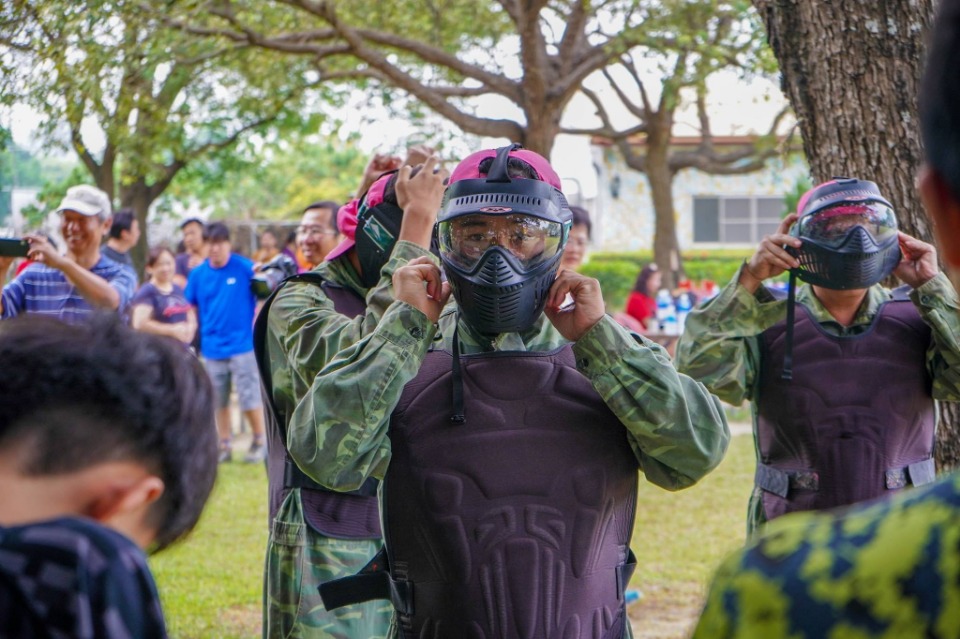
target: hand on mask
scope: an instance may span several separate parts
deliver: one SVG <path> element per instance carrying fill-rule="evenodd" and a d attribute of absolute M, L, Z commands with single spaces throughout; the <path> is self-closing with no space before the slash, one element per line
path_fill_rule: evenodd
<path fill-rule="evenodd" d="M 916 239 L 902 232 L 898 232 L 901 252 L 903 256 L 897 268 L 893 271 L 894 275 L 913 288 L 917 288 L 936 276 L 939 272 L 936 250 L 932 245 Z"/>
<path fill-rule="evenodd" d="M 574 343 L 601 320 L 605 313 L 605 307 L 600 286 L 598 280 L 584 276 L 573 271 L 561 270 L 550 289 L 544 312 L 547 317 L 562 336 Z M 567 294 L 572 298 L 573 303 L 564 305 Z"/>
<path fill-rule="evenodd" d="M 393 275 L 394 296 L 396 300 L 404 302 L 423 312 L 431 323 L 436 323 L 443 308 L 449 298 L 451 292 L 449 283 L 442 281 L 441 272 L 428 256 L 414 258 L 404 266 L 397 269 Z"/>

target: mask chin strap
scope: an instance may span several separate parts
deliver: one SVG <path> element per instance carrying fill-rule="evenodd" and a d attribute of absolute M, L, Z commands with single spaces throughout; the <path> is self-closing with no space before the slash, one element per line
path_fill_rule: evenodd
<path fill-rule="evenodd" d="M 508 146 L 502 147 L 497 149 L 496 156 L 487 175 L 487 182 L 500 183 L 508 183 L 512 181 L 509 175 L 508 168 L 509 152 L 523 148 L 520 143 L 515 143 Z"/>
<path fill-rule="evenodd" d="M 788 292 L 786 324 L 785 351 L 783 369 L 781 377 L 783 380 L 792 381 L 792 364 L 793 360 L 792 351 L 794 328 L 795 306 L 796 280 L 797 269 L 790 269 Z"/>
<path fill-rule="evenodd" d="M 450 421 L 456 424 L 461 424 L 465 423 L 464 405 L 463 396 L 463 382 L 460 361 L 460 345 L 458 333 L 459 329 L 459 312 L 453 335 L 452 372 L 452 390 L 453 412 Z"/>

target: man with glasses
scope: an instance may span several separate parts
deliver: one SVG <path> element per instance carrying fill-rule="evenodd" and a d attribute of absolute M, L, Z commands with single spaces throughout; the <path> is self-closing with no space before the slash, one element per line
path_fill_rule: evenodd
<path fill-rule="evenodd" d="M 949 365 L 960 355 L 956 293 L 939 269 L 934 247 L 898 231 L 895 212 L 873 182 L 839 177 L 808 191 L 798 203 L 797 213 L 786 216 L 777 232 L 767 237 L 719 295 L 689 314 L 678 350 L 677 368 L 700 380 L 724 401 L 737 405 L 747 398 L 752 404 L 758 463 L 748 517 L 748 531 L 788 512 L 827 509 L 887 495 L 906 486 L 926 484 L 934 480 L 933 444 L 937 415 L 935 400 L 960 400 L 960 381 Z M 791 270 L 788 300 L 780 299 L 761 283 Z M 908 285 L 891 291 L 878 283 L 892 273 Z M 796 278 L 807 283 L 796 290 Z"/>
<path fill-rule="evenodd" d="M 359 578 L 320 586 L 327 608 L 373 599 L 390 599 L 395 611 L 390 637 L 630 637 L 623 596 L 634 564 L 630 548 L 639 471 L 651 482 L 674 491 L 691 485 L 717 466 L 730 436 L 718 401 L 693 379 L 677 373 L 662 347 L 629 333 L 606 315 L 598 281 L 558 267 L 572 218 L 556 172 L 542 156 L 516 145 L 472 153 L 453 170 L 437 220 L 439 261 L 431 254 L 412 260 L 392 273 L 394 301 L 385 309 L 375 329 L 318 372 L 292 416 L 289 444 L 292 458 L 315 480 L 331 489 L 354 490 L 373 478 L 383 478 L 379 493 L 386 557 L 370 563 Z M 445 306 L 451 291 L 457 303 Z"/>
<path fill-rule="evenodd" d="M 309 264 L 311 269 L 322 263 L 327 255 L 340 243 L 340 236 L 336 219 L 339 205 L 331 201 L 319 201 L 311 204 L 305 209 L 299 226 L 296 232 L 296 240 L 297 246 L 304 260 Z"/>

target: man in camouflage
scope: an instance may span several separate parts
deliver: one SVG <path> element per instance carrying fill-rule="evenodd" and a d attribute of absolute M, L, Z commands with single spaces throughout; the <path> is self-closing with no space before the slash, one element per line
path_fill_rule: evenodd
<path fill-rule="evenodd" d="M 439 638 L 470 636 L 555 636 L 558 622 L 569 633 L 573 625 L 589 624 L 607 637 L 631 636 L 621 603 L 630 571 L 598 574 L 611 598 L 600 603 L 606 612 L 578 620 L 560 615 L 563 585 L 570 591 L 581 574 L 570 575 L 562 552 L 570 538 L 597 525 L 591 514 L 620 516 L 597 540 L 626 536 L 617 550 L 623 563 L 628 555 L 634 501 L 611 502 L 566 526 L 563 502 L 537 501 L 544 487 L 524 495 L 533 501 L 520 516 L 510 501 L 520 498 L 516 489 L 493 494 L 483 491 L 508 474 L 520 483 L 574 484 L 575 497 L 592 503 L 602 475 L 623 459 L 634 500 L 638 468 L 648 480 L 671 491 L 690 486 L 720 463 L 730 437 L 720 405 L 700 383 L 677 373 L 662 347 L 628 332 L 606 316 L 598 282 L 571 271 L 545 273 L 552 285 L 529 326 L 495 333 L 480 330 L 462 303 L 442 311 L 450 291 L 433 256 L 424 254 L 392 274 L 396 301 L 387 307 L 372 333 L 363 337 L 352 349 L 320 371 L 294 413 L 289 445 L 291 454 L 310 477 L 331 488 L 355 489 L 370 477 L 385 478 L 379 493 L 389 561 L 397 559 L 398 538 L 422 547 L 432 557 L 390 564 L 396 612 L 390 637 L 432 636 Z M 572 425 L 585 439 L 620 438 L 608 458 L 592 459 L 588 446 L 557 448 L 552 442 L 562 431 L 539 423 L 534 440 L 524 439 L 523 463 L 514 463 L 513 443 L 528 434 L 523 413 L 536 422 L 540 405 L 562 419 L 567 408 L 581 416 L 577 397 L 555 390 L 565 385 L 585 386 L 601 408 Z M 543 180 L 559 191 L 559 179 L 544 159 L 526 150 L 510 150 L 511 178 L 493 184 Z M 546 375 L 513 380 L 514 367 L 571 347 L 574 355 L 558 377 Z M 504 245 L 535 243 L 533 223 L 524 229 L 476 230 L 467 236 L 472 241 L 494 236 Z M 483 162 L 495 156 L 490 150 L 470 156 L 452 173 L 447 196 L 462 176 L 484 182 Z M 417 433 L 436 426 L 452 442 L 419 457 Z M 453 504 L 475 498 L 491 508 L 477 521 Z M 562 472 L 550 474 L 538 472 L 556 456 L 571 460 Z M 491 565 L 462 549 L 482 546 L 501 561 Z M 496 220 L 512 209 L 506 205 L 481 208 Z M 421 376 L 439 361 L 440 384 Z M 590 553 L 568 563 L 593 565 L 599 558 Z M 582 476 L 577 474 L 587 463 L 599 463 L 599 472 Z M 498 372 L 493 378 L 475 373 L 487 363 Z M 416 580 L 423 571 L 441 574 L 437 579 Z M 514 175 L 513 155 L 528 174 Z M 464 359 L 462 374 L 455 362 L 451 378 L 450 358 Z M 393 518 L 412 518 L 408 525 L 393 525 Z M 472 588 L 483 595 L 464 597 L 462 591 Z M 441 220 L 440 253 L 446 253 Z M 520 635 L 513 624 L 530 625 Z M 505 400 L 514 407 L 500 412 Z M 461 581 L 449 575 L 471 575 Z M 573 305 L 562 303 L 569 293 Z"/>
<path fill-rule="evenodd" d="M 726 560 L 715 576 L 693 639 L 731 639 L 737 637 L 789 637 L 804 639 L 827 637 L 956 637 L 960 626 L 960 582 L 957 578 L 960 501 L 960 476 L 955 472 L 935 483 L 882 501 L 828 513 L 795 514 L 772 523 L 744 549 Z M 918 187 L 927 213 L 936 223 L 937 235 L 947 263 L 954 269 L 960 268 L 960 94 L 956 88 L 956 69 L 960 62 L 960 0 L 943 0 L 935 23 L 921 94 L 921 125 L 927 158 L 918 178 Z"/>
<path fill-rule="evenodd" d="M 371 187 L 363 202 L 356 200 L 341 208 L 337 221 L 345 238 L 314 270 L 326 282 L 323 287 L 306 282 L 289 282 L 278 293 L 268 309 L 265 348 L 269 363 L 273 399 L 280 413 L 289 417 L 300 402 L 309 396 L 313 378 L 333 360 L 351 356 L 354 344 L 373 330 L 393 300 L 390 277 L 399 266 L 427 252 L 446 173 L 432 171 L 437 158 L 426 159 L 427 170 L 410 179 L 398 180 L 392 202 L 404 211 L 397 240 L 374 286 L 366 284 L 355 244 L 358 206 L 374 205 L 374 191 L 381 200 L 387 176 L 376 180 L 385 159 L 378 155 L 365 172 L 362 188 Z M 389 603 L 375 601 L 326 612 L 316 589 L 320 583 L 357 573 L 377 552 L 381 545 L 376 499 L 359 495 L 335 494 L 304 486 L 290 487 L 281 470 L 279 475 L 273 471 L 275 457 L 282 451 L 282 442 L 271 432 L 270 469 L 272 523 L 266 558 L 263 637 L 288 637 L 350 639 L 375 639 L 386 635 L 391 609 Z M 336 301 L 344 296 L 356 298 L 357 316 L 346 314 Z M 307 426 L 288 419 L 283 426 L 288 437 L 296 438 L 295 430 Z M 424 153 L 410 154 L 406 162 L 418 160 Z"/>
<path fill-rule="evenodd" d="M 805 283 L 796 293 L 797 326 L 809 327 L 806 342 L 820 351 L 799 351 L 793 365 L 799 371 L 792 380 L 782 375 L 791 356 L 787 300 L 779 299 L 761 283 L 801 264 L 792 252 L 808 241 L 789 233 L 799 214 L 786 216 L 776 233 L 768 236 L 720 294 L 689 314 L 677 352 L 677 368 L 704 383 L 717 396 L 734 405 L 751 400 L 758 469 L 748 512 L 748 533 L 785 512 L 828 508 L 878 496 L 907 484 L 920 485 L 933 480 L 932 452 L 936 410 L 933 400 L 960 400 L 960 324 L 956 292 L 938 268 L 934 247 L 897 231 L 890 207 L 881 207 L 893 225 L 887 232 L 893 260 L 903 258 L 893 272 L 913 290 L 892 292 L 881 285 L 841 289 Z M 874 378 L 889 368 L 889 411 L 883 410 L 867 380 L 856 374 L 869 366 Z M 867 181 L 837 179 L 809 191 L 815 205 L 818 192 L 842 199 L 842 189 L 876 187 Z M 845 216 L 859 222 L 867 207 L 854 200 L 854 206 L 825 204 L 824 213 L 833 223 Z M 889 346 L 905 340 L 901 335 L 915 336 L 916 347 L 897 354 Z M 868 339 L 887 340 L 867 350 Z M 886 203 L 877 192 L 870 196 Z"/>

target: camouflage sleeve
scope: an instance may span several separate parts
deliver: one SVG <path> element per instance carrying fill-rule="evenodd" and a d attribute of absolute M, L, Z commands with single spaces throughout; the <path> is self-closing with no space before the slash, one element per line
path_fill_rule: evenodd
<path fill-rule="evenodd" d="M 799 639 L 830 637 L 927 637 L 952 635 L 960 622 L 960 582 L 956 581 L 957 553 L 955 538 L 957 513 L 960 506 L 959 475 L 952 475 L 938 482 L 887 499 L 828 513 L 794 513 L 768 524 L 764 533 L 725 561 L 714 577 L 693 639 L 716 639 L 762 637 L 789 637 Z"/>
<path fill-rule="evenodd" d="M 334 358 L 348 356 L 344 352 L 365 336 L 372 333 L 387 307 L 393 302 L 392 277 L 394 271 L 411 259 L 429 253 L 415 244 L 407 242 L 398 242 L 390 259 L 384 267 L 381 281 L 368 292 L 366 312 L 354 319 L 338 313 L 321 287 L 308 283 L 295 283 L 285 286 L 278 294 L 269 312 L 268 352 L 273 379 L 274 396 L 286 394 L 286 402 L 300 401 L 321 368 Z"/>
<path fill-rule="evenodd" d="M 437 329 L 420 311 L 405 303 L 396 301 L 388 309 L 372 333 L 359 341 L 323 367 L 312 381 L 310 388 L 293 412 L 288 433 L 290 455 L 304 472 L 320 483 L 332 489 L 351 490 L 358 488 L 368 476 L 383 477 L 390 455 L 390 444 L 387 434 L 390 415 L 400 398 L 404 385 L 416 375 Z"/>
<path fill-rule="evenodd" d="M 957 294 L 949 280 L 942 272 L 932 279 L 911 292 L 910 296 L 924 320 L 932 328 L 932 342 L 927 352 L 927 367 L 933 381 L 932 392 L 934 399 L 946 401 L 960 401 L 960 318 Z"/>
<path fill-rule="evenodd" d="M 717 466 L 726 451 L 730 436 L 724 413 L 717 398 L 711 395 L 704 386 L 687 376 L 678 373 L 665 350 L 655 343 L 630 333 L 607 315 L 573 346 L 578 369 L 591 380 L 594 387 L 625 426 L 632 449 L 648 480 L 666 489 L 675 490 L 690 486 Z"/>
<path fill-rule="evenodd" d="M 740 269 L 716 297 L 690 312 L 685 323 L 685 329 L 676 351 L 676 363 L 677 369 L 701 382 L 722 400 L 734 405 L 740 405 L 744 399 L 751 399 L 759 363 L 758 335 L 785 317 L 785 301 L 777 300 L 762 286 L 753 296 L 739 283 Z"/>
<path fill-rule="evenodd" d="M 396 269 L 417 257 L 428 256 L 439 265 L 439 262 L 435 256 L 427 250 L 412 242 L 401 240 L 396 242 L 392 252 L 391 257 L 381 270 L 381 278 L 377 285 L 369 290 L 366 297 L 367 307 L 367 314 L 373 316 L 374 322 L 378 320 L 394 300 L 392 286 L 392 277 Z"/>

